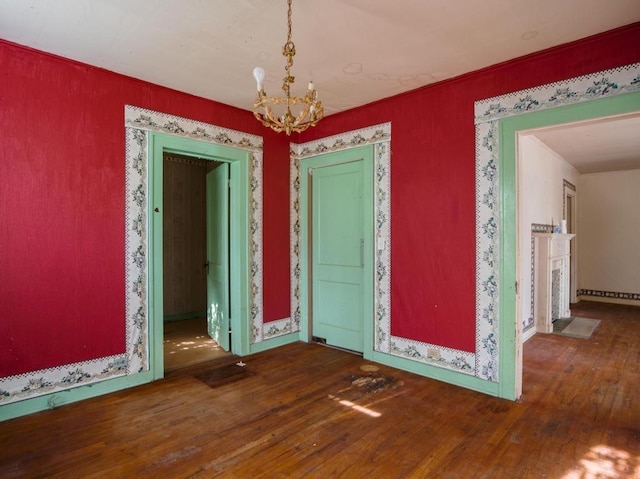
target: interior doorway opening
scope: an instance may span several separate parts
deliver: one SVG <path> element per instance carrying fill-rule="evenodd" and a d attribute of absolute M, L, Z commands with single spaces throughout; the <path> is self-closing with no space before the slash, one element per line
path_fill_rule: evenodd
<path fill-rule="evenodd" d="M 637 111 L 628 112 L 611 102 L 613 106 L 608 115 L 605 109 L 599 115 L 592 112 L 589 105 L 575 105 L 564 122 L 556 122 L 552 112 L 541 112 L 537 115 L 533 113 L 521 120 L 515 120 L 509 124 L 510 131 L 515 134 L 517 147 L 515 158 L 517 180 L 515 184 L 518 209 L 515 223 L 517 252 L 516 271 L 516 336 L 517 340 L 516 365 L 516 396 L 521 395 L 523 387 L 522 380 L 523 369 L 522 360 L 523 342 L 532 337 L 536 333 L 535 328 L 526 333 L 527 316 L 523 315 L 523 308 L 522 293 L 527 289 L 521 287 L 531 273 L 531 285 L 535 281 L 534 277 L 538 272 L 533 261 L 534 254 L 523 247 L 531 240 L 523 235 L 535 229 L 533 224 L 523 224 L 523 205 L 528 201 L 534 201 L 527 187 L 531 188 L 536 175 L 542 177 L 540 173 L 528 175 L 522 173 L 524 162 L 536 160 L 536 157 L 525 159 L 519 142 L 525 137 L 533 137 L 548 148 L 550 152 L 565 162 L 564 173 L 561 168 L 557 168 L 554 176 L 542 178 L 543 182 L 553 181 L 553 192 L 543 201 L 537 200 L 538 204 L 546 203 L 552 213 L 547 216 L 546 224 L 539 223 L 534 226 L 548 228 L 537 232 L 561 232 L 576 236 L 569 241 L 568 298 L 571 304 L 576 305 L 580 299 L 577 293 L 579 288 L 577 247 L 579 234 L 578 215 L 578 196 L 576 186 L 580 177 L 586 174 L 624 170 L 616 156 L 616 142 L 611 140 L 610 130 L 595 138 L 599 144 L 599 164 L 589 163 L 586 157 L 573 154 L 573 156 L 559 154 L 564 150 L 572 153 L 564 142 L 568 144 L 572 135 L 580 137 L 579 127 L 588 127 L 589 136 L 596 136 L 591 127 L 609 123 L 619 125 L 622 132 L 615 138 L 623 142 L 627 141 L 625 122 L 637 117 Z M 571 181 L 567 181 L 567 167 L 574 169 L 575 176 Z M 532 308 L 530 320 L 536 321 L 537 311 L 533 308 L 534 300 L 530 296 Z M 530 128 L 519 128 L 511 126 L 517 122 Z M 566 317 L 562 316 L 555 319 L 566 319 L 575 317 L 572 313 Z M 555 204 L 547 199 L 551 196 L 556 197 Z M 532 258 L 531 265 L 527 264 L 528 257 Z M 558 149 L 555 145 L 562 145 L 563 149 Z M 550 146 L 549 138 L 554 139 Z M 566 141 L 562 136 L 566 132 Z M 530 292 L 533 296 L 533 285 Z"/>
<path fill-rule="evenodd" d="M 577 201 L 575 185 L 569 185 L 565 182 L 564 191 L 564 216 L 568 234 L 575 234 L 577 229 L 577 218 L 576 209 Z M 570 253 L 569 258 L 570 264 L 569 268 L 570 272 L 569 282 L 570 300 L 571 303 L 577 303 L 577 279 L 576 240 L 570 242 Z"/>
<path fill-rule="evenodd" d="M 214 195 L 215 185 L 211 186 L 208 176 L 215 170 L 225 169 L 223 181 L 228 184 L 228 166 L 222 162 L 168 152 L 163 152 L 163 343 L 165 372 L 197 364 L 228 355 L 230 338 L 222 345 L 210 333 L 208 280 L 219 268 L 214 267 L 210 244 L 219 242 L 222 234 L 222 244 L 218 249 L 222 253 L 215 263 L 224 262 L 228 271 L 230 262 L 228 244 L 229 229 L 228 198 L 223 199 L 224 214 L 219 214 Z M 225 280 L 222 286 L 227 319 L 230 301 L 229 282 Z M 227 327 L 225 332 L 216 334 L 232 334 Z M 228 188 L 224 185 L 228 197 Z"/>

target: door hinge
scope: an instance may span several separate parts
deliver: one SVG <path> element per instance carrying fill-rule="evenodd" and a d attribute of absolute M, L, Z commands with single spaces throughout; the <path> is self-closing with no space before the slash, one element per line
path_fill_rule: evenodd
<path fill-rule="evenodd" d="M 519 285 L 518 281 L 515 281 L 515 291 L 516 295 L 519 294 Z"/>
<path fill-rule="evenodd" d="M 227 178 L 227 185 L 228 189 L 231 189 L 231 185 L 232 185 L 230 177 L 228 180 Z"/>

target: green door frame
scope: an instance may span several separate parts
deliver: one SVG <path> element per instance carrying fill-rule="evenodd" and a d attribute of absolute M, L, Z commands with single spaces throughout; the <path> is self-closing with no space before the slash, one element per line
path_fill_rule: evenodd
<path fill-rule="evenodd" d="M 311 338 L 311 331 L 309 313 L 311 307 L 309 285 L 311 279 L 310 274 L 310 246 L 311 242 L 310 233 L 309 214 L 311 206 L 309 196 L 310 190 L 309 171 L 315 168 L 362 160 L 364 165 L 363 178 L 364 226 L 364 264 L 363 349 L 364 358 L 371 359 L 373 351 L 374 315 L 374 267 L 373 263 L 374 233 L 374 202 L 373 197 L 374 145 L 369 145 L 342 151 L 320 155 L 303 159 L 300 165 L 300 239 L 300 299 L 300 340 L 309 342 Z"/>
<path fill-rule="evenodd" d="M 154 380 L 164 377 L 163 324 L 163 221 L 162 217 L 163 199 L 163 156 L 165 152 L 230 163 L 230 270 L 231 276 L 230 293 L 231 297 L 230 324 L 232 333 L 231 349 L 234 354 L 242 356 L 249 353 L 250 295 L 249 226 L 249 194 L 250 152 L 221 145 L 154 132 L 149 134 L 148 146 L 149 162 L 149 241 L 149 355 L 149 362 Z"/>
<path fill-rule="evenodd" d="M 522 346 L 516 343 L 522 340 L 518 334 L 520 320 L 517 316 L 515 286 L 517 271 L 516 243 L 517 239 L 517 132 L 544 127 L 632 113 L 640 110 L 640 91 L 581 103 L 534 112 L 499 120 L 500 156 L 500 221 L 502 225 L 500 241 L 500 356 L 499 371 L 500 397 L 515 399 L 520 396 L 522 385 Z"/>

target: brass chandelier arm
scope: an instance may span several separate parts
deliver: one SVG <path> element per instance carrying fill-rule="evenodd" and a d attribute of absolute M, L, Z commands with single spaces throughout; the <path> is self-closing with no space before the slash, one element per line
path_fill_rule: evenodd
<path fill-rule="evenodd" d="M 259 93 L 254 104 L 254 115 L 263 125 L 272 129 L 277 132 L 285 132 L 289 135 L 292 132 L 301 132 L 312 126 L 315 126 L 323 116 L 324 111 L 321 102 L 316 99 L 313 93 L 308 91 L 306 97 L 267 97 L 263 92 Z M 286 103 L 289 106 L 303 105 L 301 109 L 295 117 L 291 112 L 290 108 L 279 118 L 274 112 L 274 106 Z"/>

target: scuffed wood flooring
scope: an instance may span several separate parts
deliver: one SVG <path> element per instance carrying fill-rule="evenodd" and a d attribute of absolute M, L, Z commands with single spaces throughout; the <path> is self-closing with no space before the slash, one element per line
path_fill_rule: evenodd
<path fill-rule="evenodd" d="M 165 379 L 155 383 L 0 423 L 0 477 L 121 478 L 449 478 L 533 478 L 568 479 L 640 477 L 640 308 L 584 302 L 573 308 L 573 314 L 602 320 L 589 340 L 538 334 L 524 345 L 524 395 L 518 403 L 502 400 L 363 360 L 355 355 L 317 345 L 299 343 L 244 358 L 245 368 L 236 367 L 237 358 L 229 357 L 170 373 Z"/>

